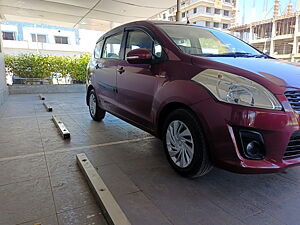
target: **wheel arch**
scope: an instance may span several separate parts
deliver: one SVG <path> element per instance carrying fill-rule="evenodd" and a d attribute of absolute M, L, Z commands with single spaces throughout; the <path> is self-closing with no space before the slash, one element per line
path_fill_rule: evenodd
<path fill-rule="evenodd" d="M 86 103 L 89 107 L 89 95 L 90 91 L 94 89 L 95 88 L 91 85 L 90 84 L 87 88 L 86 101 Z"/>
<path fill-rule="evenodd" d="M 162 133 L 165 119 L 166 119 L 169 114 L 173 111 L 177 109 L 186 109 L 190 111 L 197 117 L 195 113 L 193 111 L 191 107 L 181 102 L 169 102 L 171 103 L 167 103 L 160 111 L 157 118 L 157 124 L 156 129 L 157 137 L 161 139 L 162 137 Z"/>

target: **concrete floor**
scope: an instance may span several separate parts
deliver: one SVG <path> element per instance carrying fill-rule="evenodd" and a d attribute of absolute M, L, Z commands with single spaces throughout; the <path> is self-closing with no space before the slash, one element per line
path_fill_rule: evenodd
<path fill-rule="evenodd" d="M 41 223 L 45 225 L 65 225 L 106 224 L 83 177 L 76 164 L 75 154 L 84 152 L 96 168 L 133 225 L 197 225 L 270 225 L 300 225 L 299 207 L 300 203 L 300 167 L 289 169 L 286 173 L 265 175 L 240 175 L 216 169 L 204 177 L 193 180 L 186 179 L 179 176 L 170 168 L 165 158 L 160 141 L 140 130 L 108 114 L 102 123 L 92 122 L 84 101 L 84 93 L 80 94 L 47 94 L 45 100 L 53 105 L 53 113 L 46 112 L 41 100 L 35 95 L 11 95 L 4 106 L 0 108 L 0 225 L 30 224 Z M 52 114 L 58 115 L 64 122 L 71 133 L 71 141 L 65 141 L 59 136 L 51 118 Z"/>

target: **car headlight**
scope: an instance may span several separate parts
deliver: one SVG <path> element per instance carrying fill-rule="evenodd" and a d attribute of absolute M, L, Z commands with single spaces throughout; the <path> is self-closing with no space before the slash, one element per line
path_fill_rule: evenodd
<path fill-rule="evenodd" d="M 217 70 L 208 69 L 198 74 L 192 78 L 192 80 L 204 86 L 220 101 L 233 104 L 266 109 L 278 110 L 282 110 L 282 106 L 275 96 L 263 86 L 253 81 L 243 77 L 234 74 L 221 71 Z"/>

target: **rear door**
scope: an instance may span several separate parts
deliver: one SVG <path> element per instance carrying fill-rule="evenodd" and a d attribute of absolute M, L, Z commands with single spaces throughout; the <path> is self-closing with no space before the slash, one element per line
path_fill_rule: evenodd
<path fill-rule="evenodd" d="M 122 57 L 121 49 L 121 45 L 123 36 L 123 31 L 110 36 L 105 39 L 101 56 L 96 60 L 95 65 L 95 83 L 96 83 L 95 87 L 97 90 L 98 99 L 100 99 L 102 105 L 105 109 L 113 111 L 115 107 L 116 103 L 116 94 L 117 90 L 116 83 L 116 70 L 119 63 Z"/>
<path fill-rule="evenodd" d="M 117 99 L 122 111 L 121 113 L 129 119 L 147 127 L 153 123 L 152 114 L 152 107 L 154 95 L 157 88 L 158 83 L 160 79 L 155 75 L 159 74 L 159 64 L 129 64 L 125 59 L 119 63 L 117 73 L 117 84 L 118 92 Z M 127 29 L 125 35 L 127 35 L 125 46 L 125 57 L 130 50 L 140 48 L 144 48 L 148 49 L 152 52 L 154 49 L 162 51 L 160 45 L 156 44 L 154 39 L 144 30 L 140 29 Z M 161 52 L 156 52 L 157 56 L 160 56 Z"/>

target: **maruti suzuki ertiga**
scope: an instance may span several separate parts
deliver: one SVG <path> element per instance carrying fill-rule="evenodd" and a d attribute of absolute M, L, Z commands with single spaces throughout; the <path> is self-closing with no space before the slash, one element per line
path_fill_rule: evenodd
<path fill-rule="evenodd" d="M 88 68 L 87 85 L 87 101 L 92 119 L 99 121 L 103 120 L 106 111 L 162 139 L 167 158 L 172 167 L 183 176 L 192 177 L 203 175 L 209 171 L 213 165 L 232 171 L 242 173 L 260 173 L 279 172 L 288 167 L 300 164 L 300 69 L 299 65 L 273 59 L 233 36 L 213 29 L 191 25 L 165 22 L 141 21 L 123 25 L 108 32 L 99 39 Z"/>

